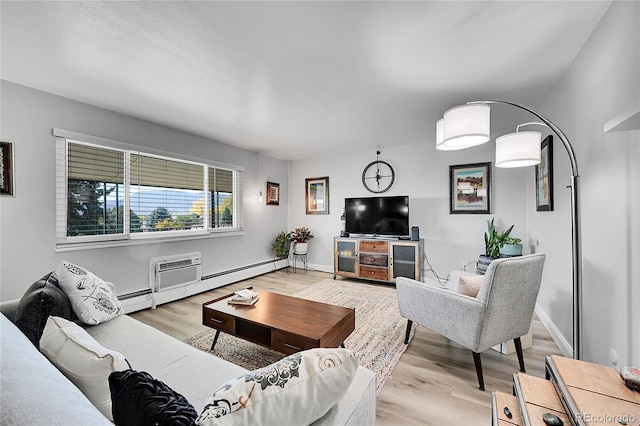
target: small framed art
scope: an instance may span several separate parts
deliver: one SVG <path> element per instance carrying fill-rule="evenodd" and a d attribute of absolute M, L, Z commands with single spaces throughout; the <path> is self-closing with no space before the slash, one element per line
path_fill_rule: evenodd
<path fill-rule="evenodd" d="M 280 195 L 279 188 L 280 190 L 280 183 L 267 182 L 266 191 L 266 205 L 279 205 Z"/>
<path fill-rule="evenodd" d="M 0 141 L 0 195 L 5 196 L 15 196 L 14 187 L 15 189 L 14 180 L 14 159 L 13 142 Z"/>
<path fill-rule="evenodd" d="M 317 178 L 309 178 L 305 179 L 305 192 L 306 214 L 329 214 L 329 177 L 319 177 Z"/>
<path fill-rule="evenodd" d="M 491 190 L 491 167 L 492 163 L 481 163 L 450 166 L 450 214 L 487 214 L 491 213 L 491 206 L 490 202 Z"/>
<path fill-rule="evenodd" d="M 553 138 L 550 134 L 541 142 L 541 161 L 535 168 L 536 194 L 536 211 L 553 211 Z"/>

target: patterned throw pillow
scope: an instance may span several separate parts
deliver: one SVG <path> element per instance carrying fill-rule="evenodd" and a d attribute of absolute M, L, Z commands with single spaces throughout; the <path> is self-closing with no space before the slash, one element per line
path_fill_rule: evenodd
<path fill-rule="evenodd" d="M 477 297 L 482 284 L 484 280 L 484 275 L 461 275 L 459 281 L 458 292 L 466 295 L 472 297 Z"/>
<path fill-rule="evenodd" d="M 105 281 L 83 268 L 66 261 L 62 261 L 57 268 L 56 273 L 60 287 L 68 297 L 74 312 L 83 323 L 91 325 L 95 325 L 112 319 L 122 314 L 123 312 L 122 306 L 115 293 L 115 288 L 113 284 Z"/>
<path fill-rule="evenodd" d="M 321 417 L 344 396 L 355 375 L 358 365 L 358 354 L 346 349 L 327 349 L 319 348 L 296 353 L 264 368 L 255 370 L 229 381 L 216 390 L 208 400 L 197 421 L 198 425 L 225 425 L 238 424 L 263 425 L 288 424 L 305 425 L 310 424 Z"/>

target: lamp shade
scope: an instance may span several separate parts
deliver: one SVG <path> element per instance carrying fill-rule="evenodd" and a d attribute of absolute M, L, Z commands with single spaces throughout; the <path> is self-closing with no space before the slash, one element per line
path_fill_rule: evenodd
<path fill-rule="evenodd" d="M 541 160 L 541 133 L 534 131 L 525 131 L 504 135 L 496 139 L 496 152 L 495 157 L 496 167 L 508 168 L 523 167 L 539 164 Z"/>
<path fill-rule="evenodd" d="M 443 136 L 443 145 L 451 149 L 462 149 L 482 144 L 488 142 L 490 138 L 490 107 L 485 104 L 470 104 L 455 107 L 448 110 L 444 113 Z"/>
<path fill-rule="evenodd" d="M 448 146 L 444 144 L 444 119 L 442 118 L 436 122 L 436 149 L 439 150 L 445 151 L 462 149 L 466 147 L 462 146 Z"/>

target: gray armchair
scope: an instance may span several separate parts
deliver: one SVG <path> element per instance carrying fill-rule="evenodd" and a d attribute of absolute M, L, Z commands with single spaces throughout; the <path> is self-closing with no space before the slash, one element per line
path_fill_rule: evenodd
<path fill-rule="evenodd" d="M 472 351 L 480 389 L 484 391 L 484 384 L 480 353 L 497 344 L 513 339 L 515 346 L 521 372 L 525 371 L 520 336 L 526 335 L 529 330 L 540 285 L 545 258 L 545 254 L 535 254 L 525 256 L 493 260 L 487 270 L 477 297 L 471 297 L 452 291 L 399 276 L 396 282 L 399 306 L 401 316 L 408 319 L 405 344 L 409 343 L 409 337 L 413 321 L 414 322 Z"/>

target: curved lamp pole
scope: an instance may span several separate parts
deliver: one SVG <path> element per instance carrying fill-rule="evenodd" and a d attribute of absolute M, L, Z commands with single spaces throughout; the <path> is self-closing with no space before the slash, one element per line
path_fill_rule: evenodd
<path fill-rule="evenodd" d="M 569 158 L 571 169 L 570 183 L 567 187 L 571 189 L 571 213 L 572 235 L 573 301 L 573 359 L 582 359 L 582 266 L 581 243 L 581 227 L 579 193 L 579 179 L 578 166 L 574 151 L 572 146 L 565 134 L 553 123 L 543 116 L 527 107 L 513 102 L 501 100 L 483 100 L 479 101 L 466 102 L 469 104 L 504 104 L 513 106 L 519 108 L 528 112 L 539 119 L 557 135 L 561 141 Z"/>

